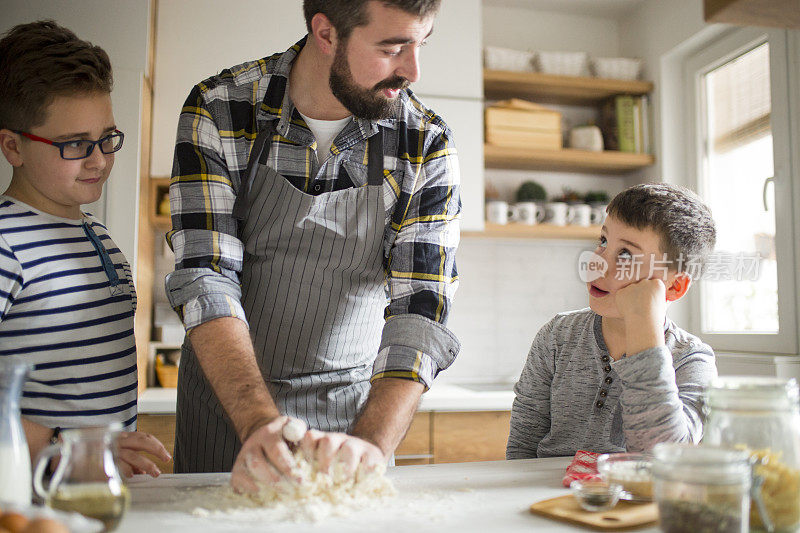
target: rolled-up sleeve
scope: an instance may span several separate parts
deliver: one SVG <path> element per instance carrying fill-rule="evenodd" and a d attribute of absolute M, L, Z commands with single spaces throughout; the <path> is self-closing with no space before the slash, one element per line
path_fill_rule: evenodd
<path fill-rule="evenodd" d="M 647 451 L 659 442 L 679 442 L 698 443 L 702 435 L 701 399 L 704 388 L 717 375 L 713 351 L 706 344 L 700 344 L 675 358 L 667 347 L 654 347 L 624 358 L 611 364 L 622 381 L 623 389 L 620 399 L 623 411 L 623 429 L 628 451 Z"/>
<path fill-rule="evenodd" d="M 241 303 L 239 276 L 242 268 L 243 246 L 237 236 L 238 226 L 232 214 L 239 174 L 229 172 L 218 127 L 205 101 L 203 87 L 199 85 L 192 90 L 183 107 L 179 120 L 170 192 L 171 219 L 173 228 L 167 235 L 167 240 L 175 254 L 175 271 L 167 276 L 165 283 L 170 304 L 179 313 L 187 330 L 213 319 L 223 317 L 235 317 L 247 322 Z"/>
<path fill-rule="evenodd" d="M 396 377 L 415 380 L 429 388 L 438 373 L 451 365 L 460 349 L 457 339 L 445 326 L 458 283 L 455 255 L 460 236 L 459 221 L 461 212 L 459 167 L 451 132 L 437 116 L 434 121 L 422 123 L 418 138 L 425 138 L 424 148 L 418 157 L 409 156 L 411 177 L 407 194 L 401 194 L 392 221 L 392 230 L 395 234 L 387 255 L 386 270 L 389 298 L 380 350 L 374 365 L 372 380 L 387 377 Z"/>

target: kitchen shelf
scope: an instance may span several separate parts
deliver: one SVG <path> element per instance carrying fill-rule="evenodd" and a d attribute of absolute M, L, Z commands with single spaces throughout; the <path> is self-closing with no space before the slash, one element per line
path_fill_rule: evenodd
<path fill-rule="evenodd" d="M 168 194 L 170 178 L 166 177 L 150 178 L 150 204 L 151 210 L 149 216 L 151 224 L 156 228 L 163 231 L 169 231 L 171 228 L 171 219 L 169 215 L 163 215 L 158 213 L 158 207 L 164 194 Z"/>
<path fill-rule="evenodd" d="M 591 226 L 587 227 L 577 226 L 557 226 L 550 224 L 527 225 L 518 223 L 496 224 L 486 222 L 484 232 L 462 232 L 462 237 L 491 238 L 514 238 L 537 239 L 559 239 L 592 240 L 598 239 L 600 234 L 600 226 Z"/>
<path fill-rule="evenodd" d="M 514 97 L 529 99 L 539 102 L 569 105 L 596 105 L 608 98 L 619 94 L 642 95 L 650 93 L 653 89 L 653 83 L 648 81 L 634 80 L 621 80 L 586 77 L 562 76 L 531 72 L 502 71 L 485 69 L 483 73 L 484 79 L 484 94 L 487 99 L 503 99 Z"/>
<path fill-rule="evenodd" d="M 653 165 L 655 161 L 654 155 L 613 151 L 593 152 L 584 150 L 568 149 L 553 150 L 510 147 L 485 144 L 484 149 L 485 166 L 491 168 L 519 169 L 530 170 L 549 170 L 573 172 L 585 172 L 609 174 L 625 173 Z"/>

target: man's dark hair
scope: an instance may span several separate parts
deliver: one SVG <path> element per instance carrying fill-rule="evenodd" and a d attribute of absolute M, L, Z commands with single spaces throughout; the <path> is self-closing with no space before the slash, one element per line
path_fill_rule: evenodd
<path fill-rule="evenodd" d="M 687 271 L 687 260 L 698 266 L 704 264 L 709 254 L 713 251 L 716 241 L 716 228 L 710 210 L 696 194 L 690 190 L 680 186 L 661 183 L 645 183 L 628 188 L 613 198 L 607 209 L 609 215 L 629 226 L 642 230 L 651 229 L 660 236 L 660 246 L 672 268 L 681 271 Z"/>
<path fill-rule="evenodd" d="M 370 22 L 367 17 L 367 4 L 371 1 L 377 1 L 388 7 L 393 7 L 422 18 L 434 14 L 438 11 L 441 0 L 304 0 L 303 7 L 308 33 L 312 31 L 311 22 L 315 14 L 320 13 L 324 14 L 331 22 L 336 31 L 338 38 L 346 41 L 355 27 L 366 25 Z"/>
<path fill-rule="evenodd" d="M 0 41 L 0 129 L 28 130 L 45 122 L 47 108 L 56 96 L 70 96 L 83 93 L 100 92 L 111 93 L 113 78 L 109 57 L 103 49 L 79 38 L 70 30 L 59 25 L 50 19 L 15 26 L 6 33 Z"/>

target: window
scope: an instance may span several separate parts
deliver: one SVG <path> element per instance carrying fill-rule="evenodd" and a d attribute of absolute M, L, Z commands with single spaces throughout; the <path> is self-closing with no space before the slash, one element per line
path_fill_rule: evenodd
<path fill-rule="evenodd" d="M 797 353 L 795 313 L 796 293 L 794 289 L 794 245 L 792 234 L 791 174 L 789 160 L 788 92 L 786 78 L 786 32 L 760 33 L 751 29 L 736 29 L 690 57 L 685 64 L 690 118 L 694 133 L 690 138 L 696 189 L 710 207 L 717 225 L 717 249 L 694 292 L 693 320 L 694 330 L 717 350 L 780 353 Z"/>

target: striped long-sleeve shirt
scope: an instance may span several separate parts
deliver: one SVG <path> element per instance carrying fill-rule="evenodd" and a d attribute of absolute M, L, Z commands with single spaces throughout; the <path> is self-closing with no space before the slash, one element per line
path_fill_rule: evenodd
<path fill-rule="evenodd" d="M 33 366 L 24 386 L 21 406 L 22 416 L 48 427 L 79 427 L 121 422 L 125 430 L 134 430 L 136 425 L 137 378 L 136 351 L 133 328 L 136 297 L 129 266 L 103 225 L 89 214 L 82 220 L 64 219 L 44 213 L 7 196 L 0 196 L 0 361 L 14 357 Z M 94 235 L 105 250 L 120 282 L 113 287 L 100 256 L 92 241 Z"/>
<path fill-rule="evenodd" d="M 362 169 L 367 159 L 367 138 L 381 127 L 384 138 L 384 198 L 386 207 L 383 257 L 387 294 L 386 321 L 381 348 L 373 368 L 373 377 L 398 377 L 418 380 L 428 387 L 437 373 L 451 364 L 459 348 L 454 336 L 444 327 L 458 282 L 454 256 L 459 240 L 460 195 L 459 168 L 451 132 L 441 118 L 428 109 L 408 90 L 401 92 L 392 117 L 374 122 L 354 118 L 333 141 L 330 157 L 318 164 L 315 138 L 289 97 L 288 82 L 292 62 L 305 44 L 305 38 L 285 52 L 228 69 L 194 87 L 184 105 L 179 121 L 170 196 L 173 229 L 167 238 L 176 255 L 176 271 L 167 278 L 167 292 L 174 307 L 181 314 L 187 330 L 217 317 L 232 316 L 247 321 L 239 301 L 239 279 L 244 255 L 232 209 L 256 134 L 271 120 L 280 120 L 266 163 L 301 191 L 313 195 L 366 185 L 366 176 Z M 202 210 L 187 208 L 188 204 L 205 206 Z"/>

